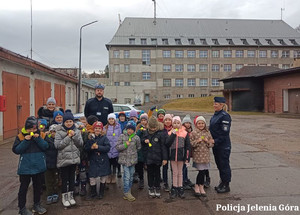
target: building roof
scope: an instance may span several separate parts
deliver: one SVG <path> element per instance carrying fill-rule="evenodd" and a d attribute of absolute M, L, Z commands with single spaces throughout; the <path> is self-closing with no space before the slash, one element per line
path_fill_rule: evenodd
<path fill-rule="evenodd" d="M 261 77 L 267 74 L 270 74 L 279 71 L 283 71 L 278 68 L 269 66 L 244 66 L 239 70 L 224 78 L 219 81 L 228 81 L 234 79 L 246 78 L 250 78 Z"/>
<path fill-rule="evenodd" d="M 300 46 L 300 34 L 294 29 L 282 20 L 254 20 L 232 19 L 194 19 L 172 18 L 156 18 L 156 25 L 153 18 L 126 18 L 119 27 L 116 33 L 110 42 L 106 46 L 130 46 L 187 46 L 230 46 L 234 45 L 239 46 Z M 134 44 L 129 44 L 129 39 L 133 39 L 135 40 Z M 162 39 L 168 39 L 168 44 L 163 43 Z M 180 39 L 180 44 L 176 43 L 175 39 Z M 141 39 L 146 39 L 143 44 L 142 45 Z"/>
<path fill-rule="evenodd" d="M 296 67 L 292 68 L 280 70 L 275 71 L 264 74 L 263 74 L 260 76 L 266 78 L 269 77 L 283 75 L 285 75 L 295 73 L 300 73 L 300 67 Z"/>
<path fill-rule="evenodd" d="M 93 79 L 82 79 L 82 84 L 83 84 L 90 87 L 94 89 L 96 85 L 98 82 L 97 80 Z"/>

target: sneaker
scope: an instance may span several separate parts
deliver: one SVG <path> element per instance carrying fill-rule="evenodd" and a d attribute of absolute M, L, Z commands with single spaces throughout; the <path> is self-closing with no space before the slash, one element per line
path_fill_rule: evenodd
<path fill-rule="evenodd" d="M 177 187 L 172 187 L 171 189 L 170 196 L 171 200 L 172 199 L 176 198 L 177 194 Z"/>
<path fill-rule="evenodd" d="M 32 212 L 35 213 L 37 213 L 41 215 L 42 214 L 44 214 L 48 211 L 40 205 L 40 203 L 36 204 L 35 203 L 32 209 Z"/>
<path fill-rule="evenodd" d="M 31 211 L 27 209 L 26 208 L 25 206 L 24 208 L 19 211 L 19 214 L 22 215 L 32 215 Z"/>
<path fill-rule="evenodd" d="M 132 195 L 129 191 L 128 193 L 124 193 L 123 199 L 126 200 L 130 201 L 131 202 L 136 200 L 136 198 L 132 196 Z"/>
<path fill-rule="evenodd" d="M 153 187 L 149 188 L 149 193 L 148 193 L 150 198 L 155 198 L 155 192 Z"/>
<path fill-rule="evenodd" d="M 76 204 L 76 202 L 73 195 L 73 191 L 69 191 L 71 192 L 68 192 L 68 201 L 70 202 L 71 206 L 77 205 Z"/>
<path fill-rule="evenodd" d="M 161 187 L 156 187 L 154 191 L 155 195 L 156 198 L 160 198 L 161 197 L 160 188 Z"/>
<path fill-rule="evenodd" d="M 68 199 L 69 199 L 68 194 L 69 193 L 62 193 L 62 203 L 64 207 L 70 207 L 71 205 Z"/>
<path fill-rule="evenodd" d="M 183 187 L 176 188 L 179 190 L 177 190 L 178 194 L 178 195 L 181 199 L 185 198 L 184 189 Z"/>
<path fill-rule="evenodd" d="M 59 199 L 59 196 L 56 194 L 55 193 L 52 197 L 52 203 L 57 203 Z"/>
<path fill-rule="evenodd" d="M 49 205 L 53 203 L 53 196 L 47 196 L 46 204 Z"/>
<path fill-rule="evenodd" d="M 170 190 L 169 186 L 166 182 L 164 185 L 164 190 L 165 192 L 169 192 Z"/>
<path fill-rule="evenodd" d="M 191 190 L 192 189 L 189 184 L 188 182 L 184 182 L 183 185 L 184 190 Z"/>

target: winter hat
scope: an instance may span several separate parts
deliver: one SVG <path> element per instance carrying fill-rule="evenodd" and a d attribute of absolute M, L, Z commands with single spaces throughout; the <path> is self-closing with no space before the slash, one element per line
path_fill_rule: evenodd
<path fill-rule="evenodd" d="M 63 123 L 65 123 L 65 121 L 70 120 L 74 121 L 74 117 L 71 111 L 72 110 L 67 109 L 69 110 L 66 110 L 63 116 Z"/>
<path fill-rule="evenodd" d="M 58 115 L 63 116 L 64 115 L 62 111 L 58 110 L 59 111 L 55 111 L 53 114 L 53 118 L 55 119 Z"/>
<path fill-rule="evenodd" d="M 166 111 L 163 109 L 159 109 L 157 112 L 157 117 L 159 114 L 163 114 L 165 116 L 166 115 Z"/>
<path fill-rule="evenodd" d="M 130 120 L 130 122 L 129 120 L 126 126 L 126 129 L 131 129 L 135 131 L 136 129 L 136 123 L 134 121 Z"/>
<path fill-rule="evenodd" d="M 25 122 L 25 129 L 37 128 L 38 126 L 38 120 L 33 116 L 31 116 L 27 118 Z"/>
<path fill-rule="evenodd" d="M 98 120 L 97 116 L 93 115 L 91 115 L 87 117 L 87 122 L 89 125 L 93 125 L 94 122 L 98 121 Z"/>
<path fill-rule="evenodd" d="M 105 87 L 103 84 L 99 83 L 98 82 L 95 86 L 95 89 L 103 89 L 104 91 Z"/>
<path fill-rule="evenodd" d="M 144 119 L 148 121 L 148 114 L 147 113 L 143 113 L 140 117 L 140 120 Z"/>
<path fill-rule="evenodd" d="M 174 116 L 172 119 L 172 125 L 176 119 L 178 121 L 181 123 L 181 120 L 179 116 Z"/>
<path fill-rule="evenodd" d="M 138 115 L 136 110 L 132 109 L 130 112 L 130 113 L 129 117 L 132 118 L 130 117 L 134 117 L 138 118 Z"/>
<path fill-rule="evenodd" d="M 40 122 L 41 125 L 47 126 L 47 124 L 48 124 L 46 119 L 39 119 L 38 122 Z"/>
<path fill-rule="evenodd" d="M 165 119 L 170 119 L 172 122 L 172 119 L 173 115 L 171 114 L 166 114 L 164 117 L 163 121 L 167 120 Z"/>
<path fill-rule="evenodd" d="M 114 113 L 110 113 L 107 118 L 107 119 L 114 118 L 112 119 L 116 120 L 116 115 Z"/>
<path fill-rule="evenodd" d="M 123 115 L 125 118 L 126 116 L 125 112 L 121 111 L 123 112 L 121 112 L 118 114 L 118 118 Z"/>
<path fill-rule="evenodd" d="M 193 124 L 192 123 L 192 121 L 189 114 L 185 116 L 182 121 L 182 124 L 187 123 Z"/>
<path fill-rule="evenodd" d="M 93 123 L 93 129 L 95 129 L 96 127 L 100 127 L 99 128 L 103 129 L 103 124 L 101 123 L 103 122 L 97 121 Z"/>
<path fill-rule="evenodd" d="M 149 128 L 158 128 L 158 124 L 159 125 L 156 117 L 155 116 L 151 116 L 149 119 L 148 124 Z"/>
<path fill-rule="evenodd" d="M 225 97 L 214 97 L 214 102 L 219 103 L 226 103 L 226 101 Z"/>
<path fill-rule="evenodd" d="M 46 104 L 49 105 L 47 104 L 52 103 L 56 104 L 56 102 L 55 98 L 51 97 L 50 96 L 47 100 Z"/>
<path fill-rule="evenodd" d="M 202 121 L 206 124 L 206 121 L 204 117 L 202 116 L 196 116 L 194 120 L 194 124 L 196 127 L 197 122 L 201 120 Z"/>
<path fill-rule="evenodd" d="M 49 127 L 49 131 L 56 131 L 57 124 L 54 124 Z"/>

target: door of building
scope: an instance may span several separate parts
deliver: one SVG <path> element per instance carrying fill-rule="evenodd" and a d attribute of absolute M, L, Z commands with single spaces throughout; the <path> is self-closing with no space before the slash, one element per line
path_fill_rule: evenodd
<path fill-rule="evenodd" d="M 150 101 L 150 95 L 149 94 L 145 94 L 145 103 L 151 102 Z"/>
<path fill-rule="evenodd" d="M 64 85 L 56 84 L 55 83 L 54 93 L 58 108 L 59 107 L 63 107 L 61 108 L 65 109 L 65 87 Z"/>
<path fill-rule="evenodd" d="M 269 113 L 275 113 L 275 92 L 273 91 L 268 91 L 267 94 L 267 109 Z"/>
<path fill-rule="evenodd" d="M 294 113 L 299 114 L 300 112 L 300 89 L 292 89 L 288 90 L 289 99 L 289 103 L 288 108 L 289 106 L 289 111 L 290 113 Z"/>

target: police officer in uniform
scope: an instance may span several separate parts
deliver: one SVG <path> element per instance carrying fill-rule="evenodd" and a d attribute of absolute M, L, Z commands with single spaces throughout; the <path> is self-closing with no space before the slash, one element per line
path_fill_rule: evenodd
<path fill-rule="evenodd" d="M 221 177 L 220 184 L 214 189 L 219 193 L 223 193 L 230 192 L 229 184 L 231 181 L 231 170 L 230 166 L 229 161 L 231 150 L 231 143 L 229 134 L 231 125 L 231 116 L 223 109 L 228 109 L 225 103 L 226 101 L 224 97 L 214 97 L 214 105 L 213 105 L 215 112 L 210 120 L 210 124 L 209 129 L 215 142 L 213 149 L 213 153 L 215 158 L 215 162 L 219 171 L 220 179 Z"/>
<path fill-rule="evenodd" d="M 106 98 L 103 97 L 105 86 L 102 84 L 97 84 L 95 87 L 95 97 L 88 100 L 85 105 L 84 114 L 86 118 L 90 116 L 91 115 L 93 115 L 97 116 L 98 120 L 101 121 L 105 126 L 107 123 L 107 118 L 109 114 L 114 112 L 112 103 L 110 99 Z"/>

